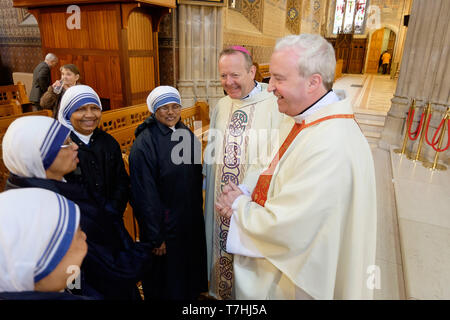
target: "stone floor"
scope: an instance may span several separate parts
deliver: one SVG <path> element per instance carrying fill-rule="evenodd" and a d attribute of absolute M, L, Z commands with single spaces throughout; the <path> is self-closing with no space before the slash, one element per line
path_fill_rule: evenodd
<path fill-rule="evenodd" d="M 384 150 L 376 147 L 372 149 L 376 173 L 378 209 L 377 249 L 376 262 L 380 269 L 380 288 L 375 291 L 375 299 L 450 299 L 450 168 L 445 171 L 432 171 L 423 167 L 421 163 L 412 161 L 395 153 L 391 150 Z M 390 100 L 395 90 L 396 82 L 387 76 L 367 75 L 345 75 L 336 82 L 334 88 L 345 89 L 352 99 L 355 112 L 386 114 L 391 106 Z"/>

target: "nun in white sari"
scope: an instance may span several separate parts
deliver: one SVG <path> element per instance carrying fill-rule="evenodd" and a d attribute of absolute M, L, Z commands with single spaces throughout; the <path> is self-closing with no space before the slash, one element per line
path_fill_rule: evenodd
<path fill-rule="evenodd" d="M 129 200 L 130 188 L 130 181 L 123 162 L 120 146 L 112 136 L 98 128 L 102 113 L 102 106 L 100 98 L 91 87 L 84 85 L 79 85 L 68 88 L 61 100 L 58 121 L 71 130 L 70 138 L 79 146 L 78 152 L 79 162 L 76 170 L 65 176 L 66 180 L 84 185 L 92 194 L 96 193 L 96 199 L 104 201 L 101 205 L 115 211 L 121 218 Z"/>
<path fill-rule="evenodd" d="M 142 244 L 134 244 L 124 228 L 122 218 L 105 210 L 101 203 L 97 202 L 97 198 L 79 184 L 65 181 L 64 175 L 76 169 L 78 161 L 78 146 L 69 137 L 70 130 L 52 118 L 39 116 L 27 116 L 15 120 L 9 127 L 4 137 L 2 145 L 4 162 L 11 174 L 6 183 L 6 189 L 29 188 L 41 188 L 53 191 L 73 201 L 79 206 L 81 213 L 80 227 L 87 235 L 89 248 L 88 253 L 82 267 L 81 280 L 81 292 L 76 292 L 83 295 L 101 299 L 140 299 L 139 293 L 135 284 L 140 278 L 140 274 L 145 267 L 148 256 L 146 252 L 150 249 Z"/>
<path fill-rule="evenodd" d="M 70 300 L 80 298 L 70 294 L 61 292 L 66 286 L 72 273 L 66 270 L 78 270 L 87 252 L 86 236 L 79 227 L 80 215 L 78 206 L 71 201 L 53 192 L 36 188 L 8 190 L 0 194 L 0 299 L 34 299 L 57 299 Z"/>

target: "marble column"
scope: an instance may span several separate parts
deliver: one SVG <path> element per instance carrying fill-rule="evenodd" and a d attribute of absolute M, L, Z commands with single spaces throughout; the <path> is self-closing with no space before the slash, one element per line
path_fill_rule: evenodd
<path fill-rule="evenodd" d="M 397 87 L 386 120 L 379 146 L 386 149 L 391 145 L 401 146 L 406 125 L 405 124 L 410 101 L 415 98 L 419 107 L 415 114 L 413 128 L 417 126 L 424 106 L 430 101 L 433 113 L 430 124 L 429 140 L 434 133 L 450 103 L 450 19 L 450 0 L 436 0 L 432 1 L 422 0 L 414 0 L 412 4 L 411 13 L 405 43 Z M 422 153 L 428 160 L 432 160 L 436 152 L 424 142 Z M 450 149 L 440 155 L 441 162 L 450 163 Z M 407 149 L 414 152 L 418 149 L 418 138 L 415 142 L 409 141 Z"/>
<path fill-rule="evenodd" d="M 190 106 L 194 104 L 197 100 L 207 101 L 210 107 L 214 106 L 219 99 L 224 96 L 222 87 L 219 78 L 217 65 L 219 52 L 222 50 L 223 18 L 222 20 L 223 8 L 218 6 L 208 6 L 184 4 L 178 5 L 179 47 L 179 79 L 177 85 L 181 95 L 183 107 Z"/>

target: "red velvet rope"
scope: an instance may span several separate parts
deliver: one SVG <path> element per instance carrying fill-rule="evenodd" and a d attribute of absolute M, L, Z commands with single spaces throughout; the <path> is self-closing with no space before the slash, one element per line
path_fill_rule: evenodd
<path fill-rule="evenodd" d="M 411 132 L 411 128 L 414 116 L 415 110 L 414 108 L 413 108 L 408 111 L 408 119 L 409 123 L 408 130 L 408 135 L 410 139 L 411 140 L 413 141 L 417 139 L 421 128 L 422 128 L 424 116 L 425 112 L 422 113 L 421 117 L 420 122 L 417 128 L 414 132 Z M 413 134 L 416 136 L 412 137 L 412 135 Z M 412 114 L 411 112 L 412 109 Z"/>
<path fill-rule="evenodd" d="M 429 124 L 431 119 L 431 115 L 427 121 L 426 130 L 426 135 L 425 133 L 426 142 L 437 152 L 441 152 L 445 151 L 449 148 L 450 144 L 450 119 L 443 118 L 435 132 L 433 136 L 431 144 L 428 138 L 428 134 Z M 440 149 L 435 147 L 438 143 L 439 142 L 439 138 L 437 134 L 440 132 L 442 126 L 442 130 L 446 130 L 445 129 L 444 125 L 447 120 L 447 127 L 448 125 L 447 132 L 448 136 L 446 148 Z"/>

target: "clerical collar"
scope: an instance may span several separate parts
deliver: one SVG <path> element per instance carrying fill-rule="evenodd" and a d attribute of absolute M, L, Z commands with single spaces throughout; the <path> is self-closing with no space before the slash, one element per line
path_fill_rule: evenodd
<path fill-rule="evenodd" d="M 240 100 L 245 100 L 250 98 L 255 95 L 261 92 L 262 92 L 262 88 L 260 83 L 256 81 L 253 82 L 255 82 L 255 86 L 249 94 Z"/>
<path fill-rule="evenodd" d="M 310 115 L 314 113 L 321 108 L 327 105 L 340 101 L 340 99 L 332 89 L 331 89 L 313 104 L 301 112 L 301 113 L 294 117 L 295 122 L 301 122 L 305 119 Z"/>
<path fill-rule="evenodd" d="M 84 144 L 89 145 L 89 143 L 90 139 L 93 134 L 92 132 L 90 135 L 84 135 L 80 133 L 76 132 L 78 131 L 73 131 L 75 134 Z"/>

